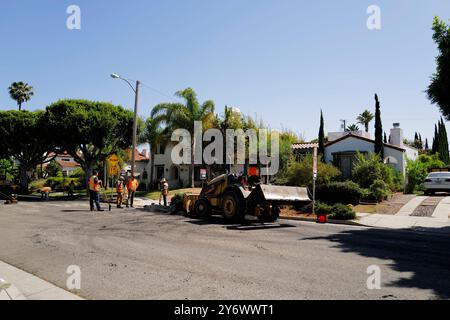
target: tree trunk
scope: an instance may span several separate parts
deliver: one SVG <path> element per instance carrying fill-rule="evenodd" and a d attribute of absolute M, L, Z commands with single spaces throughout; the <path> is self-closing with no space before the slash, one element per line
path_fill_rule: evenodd
<path fill-rule="evenodd" d="M 155 186 L 154 179 L 154 152 L 152 151 L 150 151 L 150 166 L 151 164 L 150 171 L 150 189 L 152 192 L 155 188 L 153 187 Z"/>
<path fill-rule="evenodd" d="M 26 166 L 22 165 L 20 165 L 20 190 L 21 194 L 28 194 L 28 179 L 27 170 Z"/>
<path fill-rule="evenodd" d="M 87 192 L 88 195 L 89 193 L 89 180 L 92 175 L 93 172 L 92 163 L 89 162 L 89 163 L 86 162 L 84 167 L 85 171 L 85 184 Z"/>

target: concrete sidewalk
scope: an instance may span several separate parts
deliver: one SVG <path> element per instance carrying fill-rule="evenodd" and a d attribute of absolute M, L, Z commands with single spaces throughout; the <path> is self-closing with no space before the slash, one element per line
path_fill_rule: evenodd
<path fill-rule="evenodd" d="M 365 226 L 386 228 L 397 229 L 420 228 L 429 228 L 429 231 L 433 232 L 434 231 L 450 233 L 450 219 L 446 218 L 436 217 L 426 217 L 404 216 L 393 215 L 379 214 L 370 214 L 358 213 L 358 218 L 355 222 Z"/>
<path fill-rule="evenodd" d="M 58 287 L 31 274 L 0 261 L 0 300 L 24 300 L 26 299 L 31 300 L 83 300 L 82 298 Z"/>

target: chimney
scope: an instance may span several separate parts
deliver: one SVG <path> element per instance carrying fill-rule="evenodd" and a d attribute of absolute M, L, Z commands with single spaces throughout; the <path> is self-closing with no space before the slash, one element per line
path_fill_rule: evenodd
<path fill-rule="evenodd" d="M 390 142 L 391 144 L 399 147 L 403 147 L 403 131 L 400 127 L 400 123 L 395 123 L 394 122 L 393 127 L 390 132 Z"/>

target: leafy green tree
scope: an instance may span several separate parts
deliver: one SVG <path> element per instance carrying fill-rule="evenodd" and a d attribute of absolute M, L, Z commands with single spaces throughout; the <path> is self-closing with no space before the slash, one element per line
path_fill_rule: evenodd
<path fill-rule="evenodd" d="M 48 156 L 50 152 L 54 150 L 54 146 L 55 134 L 50 131 L 43 111 L 30 112 L 28 111 L 0 111 L 0 144 L 9 155 L 19 162 L 21 193 L 28 193 L 28 186 L 29 182 L 28 171 L 35 169 L 37 165 L 51 160 Z"/>
<path fill-rule="evenodd" d="M 325 150 L 325 141 L 324 122 L 323 113 L 321 109 L 320 124 L 318 140 L 318 154 L 323 156 L 321 158 L 321 159 L 325 159 L 323 157 Z"/>
<path fill-rule="evenodd" d="M 0 174 L 4 174 L 6 178 L 7 181 L 9 181 L 13 180 L 13 175 L 14 163 L 12 159 L 10 158 L 1 158 L 0 161 Z"/>
<path fill-rule="evenodd" d="M 296 161 L 292 163 L 288 169 L 286 183 L 292 186 L 306 186 L 311 187 L 313 182 L 313 175 L 312 171 L 313 159 L 312 155 L 307 155 L 300 161 Z M 327 184 L 339 177 L 341 173 L 338 168 L 318 160 L 318 170 L 317 185 Z"/>
<path fill-rule="evenodd" d="M 62 172 L 61 168 L 57 162 L 56 160 L 52 160 L 47 166 L 45 170 L 48 176 L 51 177 L 55 177 L 62 176 Z"/>
<path fill-rule="evenodd" d="M 380 103 L 377 94 L 375 94 L 376 107 L 375 118 L 375 153 L 379 155 L 380 157 L 380 161 L 383 161 L 384 157 L 383 133 L 383 131 L 381 117 Z"/>
<path fill-rule="evenodd" d="M 389 185 L 393 185 L 393 180 L 392 173 L 387 165 L 381 162 L 380 156 L 376 154 L 372 154 L 367 158 L 362 154 L 357 154 L 357 160 L 354 166 L 352 173 L 352 180 L 357 183 L 363 188 L 370 188 L 373 183 L 378 180 L 381 180 L 385 182 Z"/>
<path fill-rule="evenodd" d="M 47 107 L 46 117 L 52 132 L 60 137 L 58 145 L 61 149 L 66 151 L 73 156 L 75 161 L 81 165 L 85 172 L 86 176 L 86 186 L 89 177 L 92 173 L 95 164 L 103 163 L 107 157 L 123 149 L 131 147 L 132 141 L 133 113 L 119 106 L 113 105 L 109 103 L 84 100 L 61 100 Z"/>
<path fill-rule="evenodd" d="M 13 82 L 9 88 L 8 87 L 9 93 L 11 98 L 16 101 L 18 106 L 20 112 L 23 103 L 29 101 L 34 94 L 33 87 L 23 82 Z"/>
<path fill-rule="evenodd" d="M 407 172 L 406 177 L 407 175 L 406 193 L 411 193 L 421 191 L 423 190 L 423 183 L 429 172 L 429 169 L 434 168 L 439 168 L 445 165 L 439 158 L 439 154 L 435 154 L 431 155 L 421 155 L 415 160 L 411 160 L 407 159 L 407 165 L 406 170 Z"/>
<path fill-rule="evenodd" d="M 189 88 L 176 92 L 176 96 L 177 96 L 185 100 L 185 104 L 179 103 L 164 103 L 156 105 L 151 112 L 151 117 L 160 124 L 166 126 L 169 131 L 173 131 L 180 128 L 188 130 L 193 138 L 194 130 L 194 121 L 203 121 L 205 130 L 213 126 L 215 122 L 215 116 L 214 112 L 215 108 L 213 100 L 209 100 L 200 105 L 194 90 Z M 195 180 L 194 171 L 194 161 L 195 139 L 191 139 L 191 162 L 190 167 L 191 187 L 194 187 Z"/>
<path fill-rule="evenodd" d="M 364 125 L 366 133 L 367 132 L 369 132 L 369 126 L 370 122 L 374 119 L 374 115 L 368 110 L 365 110 L 364 112 L 360 114 L 357 118 L 357 122 L 362 125 Z"/>
<path fill-rule="evenodd" d="M 436 70 L 431 79 L 431 82 L 427 90 L 428 97 L 433 104 L 437 104 L 443 114 L 447 120 L 450 120 L 450 65 L 450 25 L 441 20 L 439 17 L 434 17 L 432 30 L 434 31 L 433 38 L 438 47 L 439 53 L 435 60 L 437 65 Z"/>

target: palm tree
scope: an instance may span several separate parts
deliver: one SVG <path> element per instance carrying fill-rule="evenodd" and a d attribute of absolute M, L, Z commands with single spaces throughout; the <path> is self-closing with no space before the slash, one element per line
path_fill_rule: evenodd
<path fill-rule="evenodd" d="M 368 132 L 369 132 L 369 126 L 370 122 L 374 119 L 374 115 L 368 110 L 365 110 L 364 112 L 360 114 L 357 118 L 357 122 L 360 124 L 365 126 L 365 131 Z"/>
<path fill-rule="evenodd" d="M 34 94 L 33 89 L 33 87 L 28 85 L 28 83 L 20 82 L 13 82 L 9 88 L 8 87 L 9 93 L 11 98 L 16 101 L 19 108 L 19 112 L 21 109 L 22 103 L 29 101 Z"/>
<path fill-rule="evenodd" d="M 194 171 L 194 161 L 195 139 L 193 138 L 194 132 L 194 121 L 201 121 L 205 124 L 204 129 L 206 129 L 214 123 L 213 119 L 215 118 L 214 109 L 215 109 L 214 102 L 210 100 L 206 101 L 201 105 L 199 104 L 195 90 L 188 88 L 177 92 L 175 95 L 185 100 L 185 104 L 179 103 L 165 103 L 159 104 L 152 109 L 151 116 L 156 122 L 159 125 L 165 126 L 168 131 L 172 131 L 180 128 L 188 130 L 191 135 L 191 162 L 190 167 L 191 187 L 194 187 L 195 178 Z"/>
<path fill-rule="evenodd" d="M 346 130 L 350 132 L 352 132 L 359 131 L 359 127 L 355 124 L 351 124 L 353 125 L 348 126 Z"/>
<path fill-rule="evenodd" d="M 145 126 L 141 136 L 140 137 L 140 142 L 147 142 L 150 146 L 150 162 L 151 166 L 150 173 L 150 181 L 151 185 L 150 188 L 153 189 L 154 167 L 154 158 L 157 151 L 158 145 L 167 142 L 169 138 L 167 132 L 167 128 L 162 128 L 158 122 L 158 121 L 152 118 L 148 118 L 145 123 Z"/>

